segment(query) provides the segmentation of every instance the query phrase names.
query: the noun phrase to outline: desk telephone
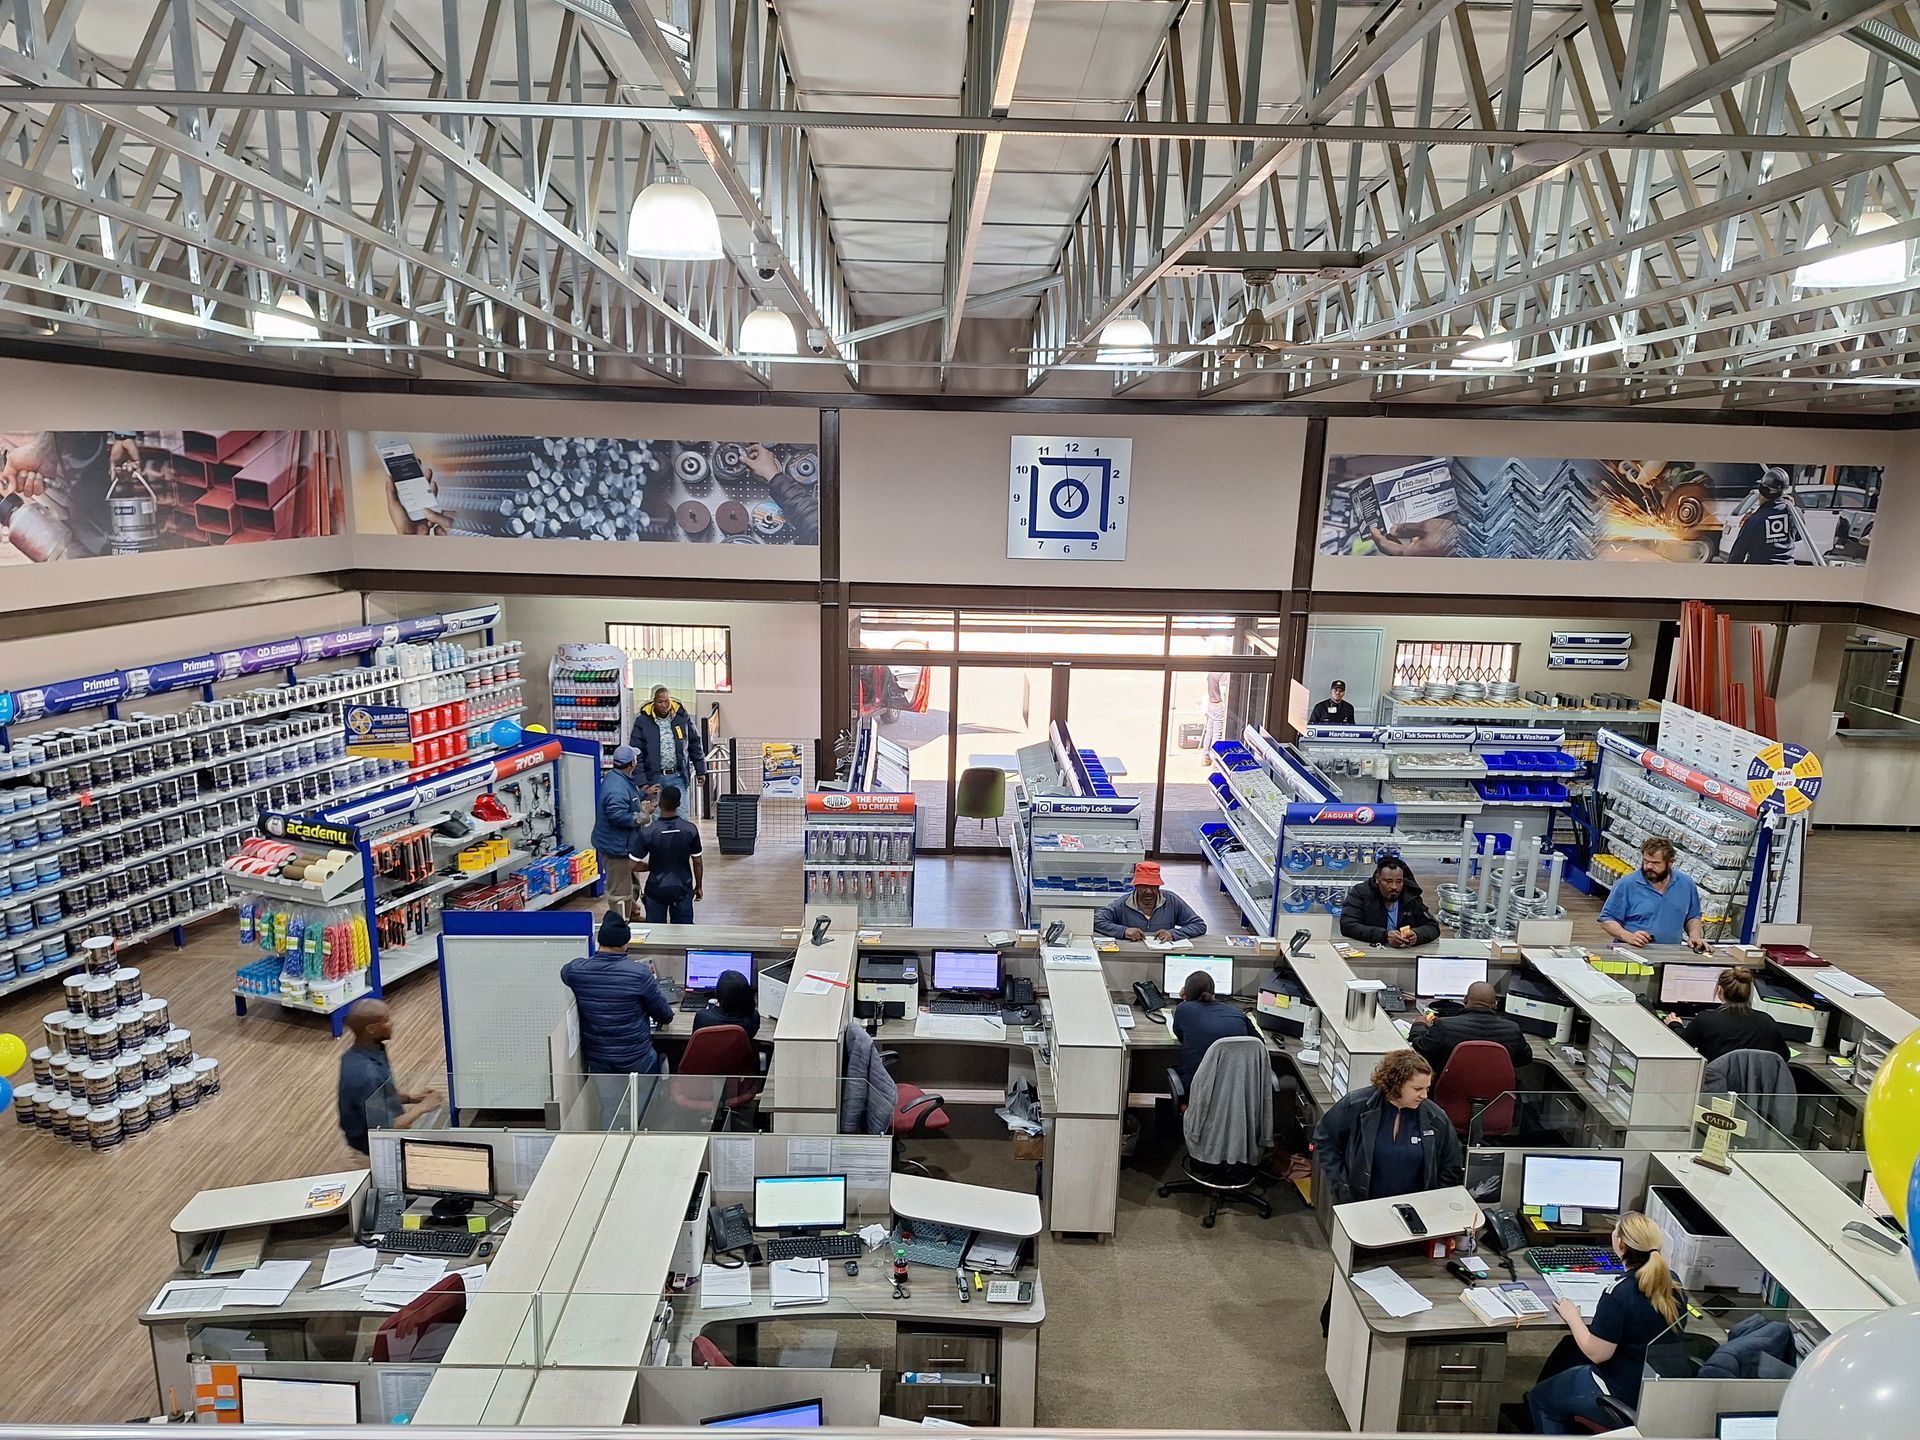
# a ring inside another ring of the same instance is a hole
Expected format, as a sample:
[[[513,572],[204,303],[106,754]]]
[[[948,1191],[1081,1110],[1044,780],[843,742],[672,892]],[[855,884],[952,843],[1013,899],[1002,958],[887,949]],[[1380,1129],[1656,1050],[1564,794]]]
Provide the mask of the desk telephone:
[[[1518,1219],[1510,1210],[1490,1206],[1485,1212],[1485,1218],[1491,1231],[1491,1242],[1496,1250],[1506,1256],[1527,1248],[1528,1242]]]
[[[1157,1014],[1167,1007],[1168,999],[1157,983],[1151,980],[1142,980],[1133,985],[1133,992],[1142,1009],[1151,1014]]]
[[[711,1245],[716,1255],[732,1252],[749,1252],[755,1248],[754,1234],[745,1205],[734,1204],[722,1207],[714,1207],[709,1212],[709,1221]]]
[[[1004,1004],[1006,1008],[1017,1009],[1032,1007],[1037,1004],[1034,984],[1030,979],[1023,977],[1009,977],[1006,982]]]

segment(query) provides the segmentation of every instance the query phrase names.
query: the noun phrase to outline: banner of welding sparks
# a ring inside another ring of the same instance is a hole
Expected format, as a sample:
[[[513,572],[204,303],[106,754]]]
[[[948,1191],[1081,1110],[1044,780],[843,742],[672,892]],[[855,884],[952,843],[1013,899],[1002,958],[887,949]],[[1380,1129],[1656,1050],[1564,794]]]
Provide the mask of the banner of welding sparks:
[[[46,431],[0,429],[0,566],[322,537],[344,530],[344,499],[335,435],[319,431],[186,430]]]
[[[1880,467],[1815,463],[1379,455],[1330,457],[1318,545],[1322,555],[1797,565],[1861,565],[1867,556],[1882,480]]]
[[[355,481],[356,525],[360,533],[501,538],[817,546],[818,542],[818,445],[726,440],[687,440],[376,432],[351,435],[349,449]]]

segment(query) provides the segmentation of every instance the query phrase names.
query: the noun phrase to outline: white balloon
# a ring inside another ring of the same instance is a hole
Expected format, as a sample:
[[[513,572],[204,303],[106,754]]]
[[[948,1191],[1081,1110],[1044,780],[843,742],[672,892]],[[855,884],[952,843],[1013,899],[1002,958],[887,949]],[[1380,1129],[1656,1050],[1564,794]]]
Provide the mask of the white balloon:
[[[1851,1323],[1815,1348],[1797,1370],[1781,1402],[1776,1429],[1777,1440],[1826,1440],[1843,1435],[1848,1440],[1911,1440],[1920,1430],[1920,1368],[1913,1363],[1920,1352],[1920,1305],[1886,1310]]]

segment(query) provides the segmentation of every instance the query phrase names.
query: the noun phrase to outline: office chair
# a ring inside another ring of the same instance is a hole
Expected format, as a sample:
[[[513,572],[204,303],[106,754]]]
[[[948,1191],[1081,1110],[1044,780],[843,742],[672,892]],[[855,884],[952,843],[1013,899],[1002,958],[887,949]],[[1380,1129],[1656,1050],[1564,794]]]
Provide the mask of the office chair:
[[[447,1276],[434,1284],[429,1290],[384,1320],[374,1336],[371,1363],[440,1363],[467,1311],[465,1282],[457,1275]]]
[[[898,1097],[891,1126],[896,1166],[922,1174],[930,1174],[929,1167],[923,1162],[906,1156],[904,1147],[907,1140],[940,1134],[949,1128],[952,1119],[944,1107],[944,1098],[902,1081],[898,1086]]]
[[[957,784],[955,814],[960,819],[974,818],[984,828],[985,821],[992,820],[998,833],[1006,809],[1007,787],[1006,772],[996,767],[971,767],[963,770]]]
[[[695,1338],[691,1348],[692,1364],[697,1367],[710,1368],[733,1368],[733,1362],[719,1347],[714,1341],[703,1335]]]
[[[1176,1102],[1182,1110],[1186,1149],[1183,1161],[1184,1180],[1162,1183],[1157,1192],[1162,1199],[1174,1194],[1203,1194],[1209,1201],[1202,1226],[1213,1229],[1222,1205],[1244,1204],[1264,1219],[1271,1218],[1274,1209],[1262,1192],[1276,1181],[1257,1167],[1272,1146],[1272,1096],[1276,1083],[1263,1041],[1251,1035],[1217,1040],[1205,1053],[1189,1095],[1174,1071],[1168,1071]],[[1212,1105],[1232,1096],[1236,1085],[1248,1091],[1240,1111],[1247,1123],[1237,1128],[1213,1125]]]
[[[1477,1142],[1488,1136],[1505,1136],[1513,1130],[1517,1119],[1516,1076],[1511,1055],[1503,1045],[1490,1041],[1463,1041],[1454,1048],[1432,1088],[1431,1099],[1446,1113],[1460,1137]]]
[[[765,1083],[759,1072],[759,1054],[743,1027],[736,1025],[709,1025],[693,1031],[672,1081],[677,1099],[690,1106],[703,1108],[712,1103],[711,1077],[727,1077],[715,1128],[752,1128],[752,1114]],[[689,1077],[701,1077],[710,1083],[683,1086],[678,1082]]]

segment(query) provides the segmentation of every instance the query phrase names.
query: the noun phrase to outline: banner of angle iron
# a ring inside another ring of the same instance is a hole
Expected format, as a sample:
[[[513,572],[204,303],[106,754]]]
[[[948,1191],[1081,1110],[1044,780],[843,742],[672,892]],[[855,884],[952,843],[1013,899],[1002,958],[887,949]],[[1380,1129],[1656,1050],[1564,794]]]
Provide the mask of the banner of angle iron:
[[[363,534],[650,542],[816,546],[819,542],[818,498],[819,452],[817,444],[759,443],[744,439],[690,440],[377,432],[349,436],[357,529]]]
[[[1318,544],[1323,555],[1855,566],[1865,563],[1882,481],[1881,467],[1803,462],[1748,463],[1468,456],[1344,455],[1329,458]]]

